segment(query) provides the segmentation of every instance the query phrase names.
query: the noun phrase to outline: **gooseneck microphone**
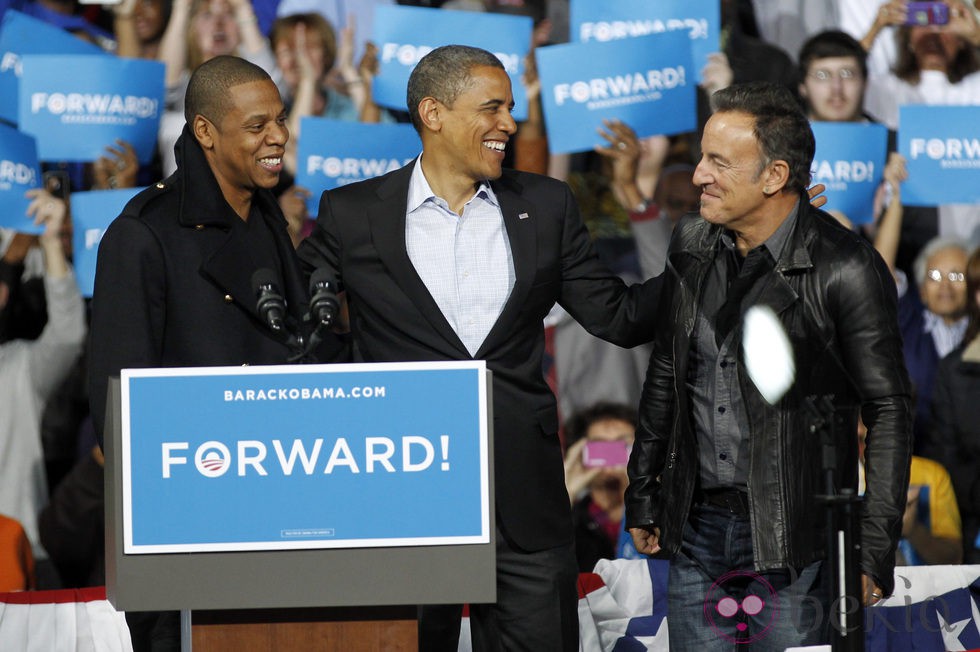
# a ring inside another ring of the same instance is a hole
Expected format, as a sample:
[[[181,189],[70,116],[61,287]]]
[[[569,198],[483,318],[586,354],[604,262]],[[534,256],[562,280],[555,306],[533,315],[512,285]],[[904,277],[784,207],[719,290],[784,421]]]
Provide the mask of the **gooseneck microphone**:
[[[310,304],[309,309],[310,318],[315,322],[317,331],[328,328],[332,325],[339,309],[339,302],[336,292],[336,281],[325,268],[319,268],[312,273],[309,283]]]
[[[284,331],[284,318],[286,306],[278,286],[275,274],[267,268],[259,268],[252,274],[252,286],[256,296],[256,309],[262,319],[273,331],[280,333]]]

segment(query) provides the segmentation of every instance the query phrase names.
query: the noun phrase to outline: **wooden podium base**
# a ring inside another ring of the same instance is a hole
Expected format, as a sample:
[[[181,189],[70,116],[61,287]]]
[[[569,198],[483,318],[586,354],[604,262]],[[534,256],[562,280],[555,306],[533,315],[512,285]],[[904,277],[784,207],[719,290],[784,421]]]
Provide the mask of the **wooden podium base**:
[[[193,611],[191,615],[191,639],[193,652],[275,652],[296,650],[350,652],[418,652],[417,613],[415,605],[394,607],[361,607]]]

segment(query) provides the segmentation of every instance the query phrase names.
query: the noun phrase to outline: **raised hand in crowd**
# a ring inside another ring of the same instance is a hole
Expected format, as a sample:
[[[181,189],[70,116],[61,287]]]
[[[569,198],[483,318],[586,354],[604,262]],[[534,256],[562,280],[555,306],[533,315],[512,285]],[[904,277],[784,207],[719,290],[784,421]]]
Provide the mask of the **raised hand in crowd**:
[[[977,15],[962,3],[955,1],[949,4],[949,20],[948,27],[949,31],[964,39],[975,47],[980,47],[980,21],[978,21]]]
[[[121,139],[116,139],[115,145],[108,145],[105,149],[106,154],[98,158],[93,164],[93,189],[100,190],[120,188],[131,188],[137,186],[137,177],[139,169],[139,162],[135,151],[130,143]]]
[[[328,82],[336,87],[338,91],[347,95],[352,99],[358,110],[359,116],[363,114],[364,108],[369,99],[359,68],[354,61],[355,44],[354,39],[355,32],[354,15],[348,17],[348,24],[340,30],[336,59],[334,66],[328,73]]]
[[[69,266],[65,249],[62,238],[62,231],[68,215],[68,206],[64,200],[56,197],[46,190],[38,188],[27,191],[26,195],[31,199],[26,211],[27,216],[32,219],[36,225],[44,225],[45,229],[38,238],[38,242],[45,256],[45,273],[50,278],[63,278],[69,273]]]
[[[574,504],[584,491],[588,488],[590,484],[602,471],[603,467],[585,467],[582,461],[583,451],[589,441],[585,436],[570,445],[566,451],[564,458],[564,473],[566,488],[569,495],[570,503]]]
[[[165,4],[165,0],[125,0],[113,6],[113,28],[117,43],[116,54],[121,57],[149,59],[157,59],[160,44],[169,16],[169,2]]]
[[[519,170],[541,174],[549,174],[549,158],[548,145],[541,102],[541,85],[537,70],[534,47],[533,46],[524,59],[524,69],[521,79],[527,103],[527,119],[519,124],[514,145],[514,167]]]
[[[901,235],[903,216],[903,208],[901,202],[901,185],[908,177],[905,157],[897,152],[891,152],[883,174],[883,182],[875,196],[875,215],[882,216],[878,220],[873,241],[876,249],[894,274]],[[887,205],[882,213],[881,207],[888,198]]]
[[[379,70],[378,48],[372,41],[365,41],[364,50],[357,69],[360,80],[360,85],[365,96],[365,101],[360,113],[362,122],[371,123],[379,122],[382,118],[381,109],[372,99],[373,81]]]
[[[868,31],[860,41],[866,52],[870,50],[881,31],[887,27],[892,26],[896,26],[904,24],[907,18],[908,10],[906,0],[890,0],[887,2],[882,3],[877,12],[874,20]]]
[[[727,57],[723,52],[715,52],[708,55],[708,62],[701,71],[702,80],[700,84],[709,97],[715,92],[728,87],[733,83],[734,74]]]
[[[307,208],[307,200],[311,194],[309,190],[299,185],[293,185],[279,196],[278,202],[287,222],[287,229],[294,247],[298,247],[304,236],[304,229],[309,216]]]
[[[293,44],[290,56],[295,63],[298,79],[288,119],[287,126],[291,136],[286,145],[284,165],[291,174],[295,174],[297,162],[297,150],[300,133],[300,125],[303,117],[315,115],[317,100],[321,92],[320,86],[323,81],[322,59],[318,62],[316,53],[311,53],[307,43],[307,24],[297,21],[293,31]]]

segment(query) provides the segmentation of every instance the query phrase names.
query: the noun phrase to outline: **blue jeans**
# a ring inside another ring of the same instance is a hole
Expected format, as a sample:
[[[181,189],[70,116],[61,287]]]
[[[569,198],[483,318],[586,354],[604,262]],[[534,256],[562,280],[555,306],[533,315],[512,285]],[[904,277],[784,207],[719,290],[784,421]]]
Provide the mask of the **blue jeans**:
[[[759,650],[783,652],[787,647],[829,643],[824,563],[817,561],[801,569],[783,569],[761,572],[754,572],[750,517],[734,515],[725,508],[708,505],[695,505],[684,528],[682,546],[670,562],[668,592],[668,620],[670,648],[678,652],[696,652]]]

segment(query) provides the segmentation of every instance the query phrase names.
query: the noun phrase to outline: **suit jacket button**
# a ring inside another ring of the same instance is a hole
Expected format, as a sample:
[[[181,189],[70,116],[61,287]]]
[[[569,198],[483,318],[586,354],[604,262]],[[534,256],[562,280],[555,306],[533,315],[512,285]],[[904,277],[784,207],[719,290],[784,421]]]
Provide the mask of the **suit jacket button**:
[[[232,295],[228,294],[227,293],[224,297],[224,302],[227,303],[232,303],[233,299]]]

